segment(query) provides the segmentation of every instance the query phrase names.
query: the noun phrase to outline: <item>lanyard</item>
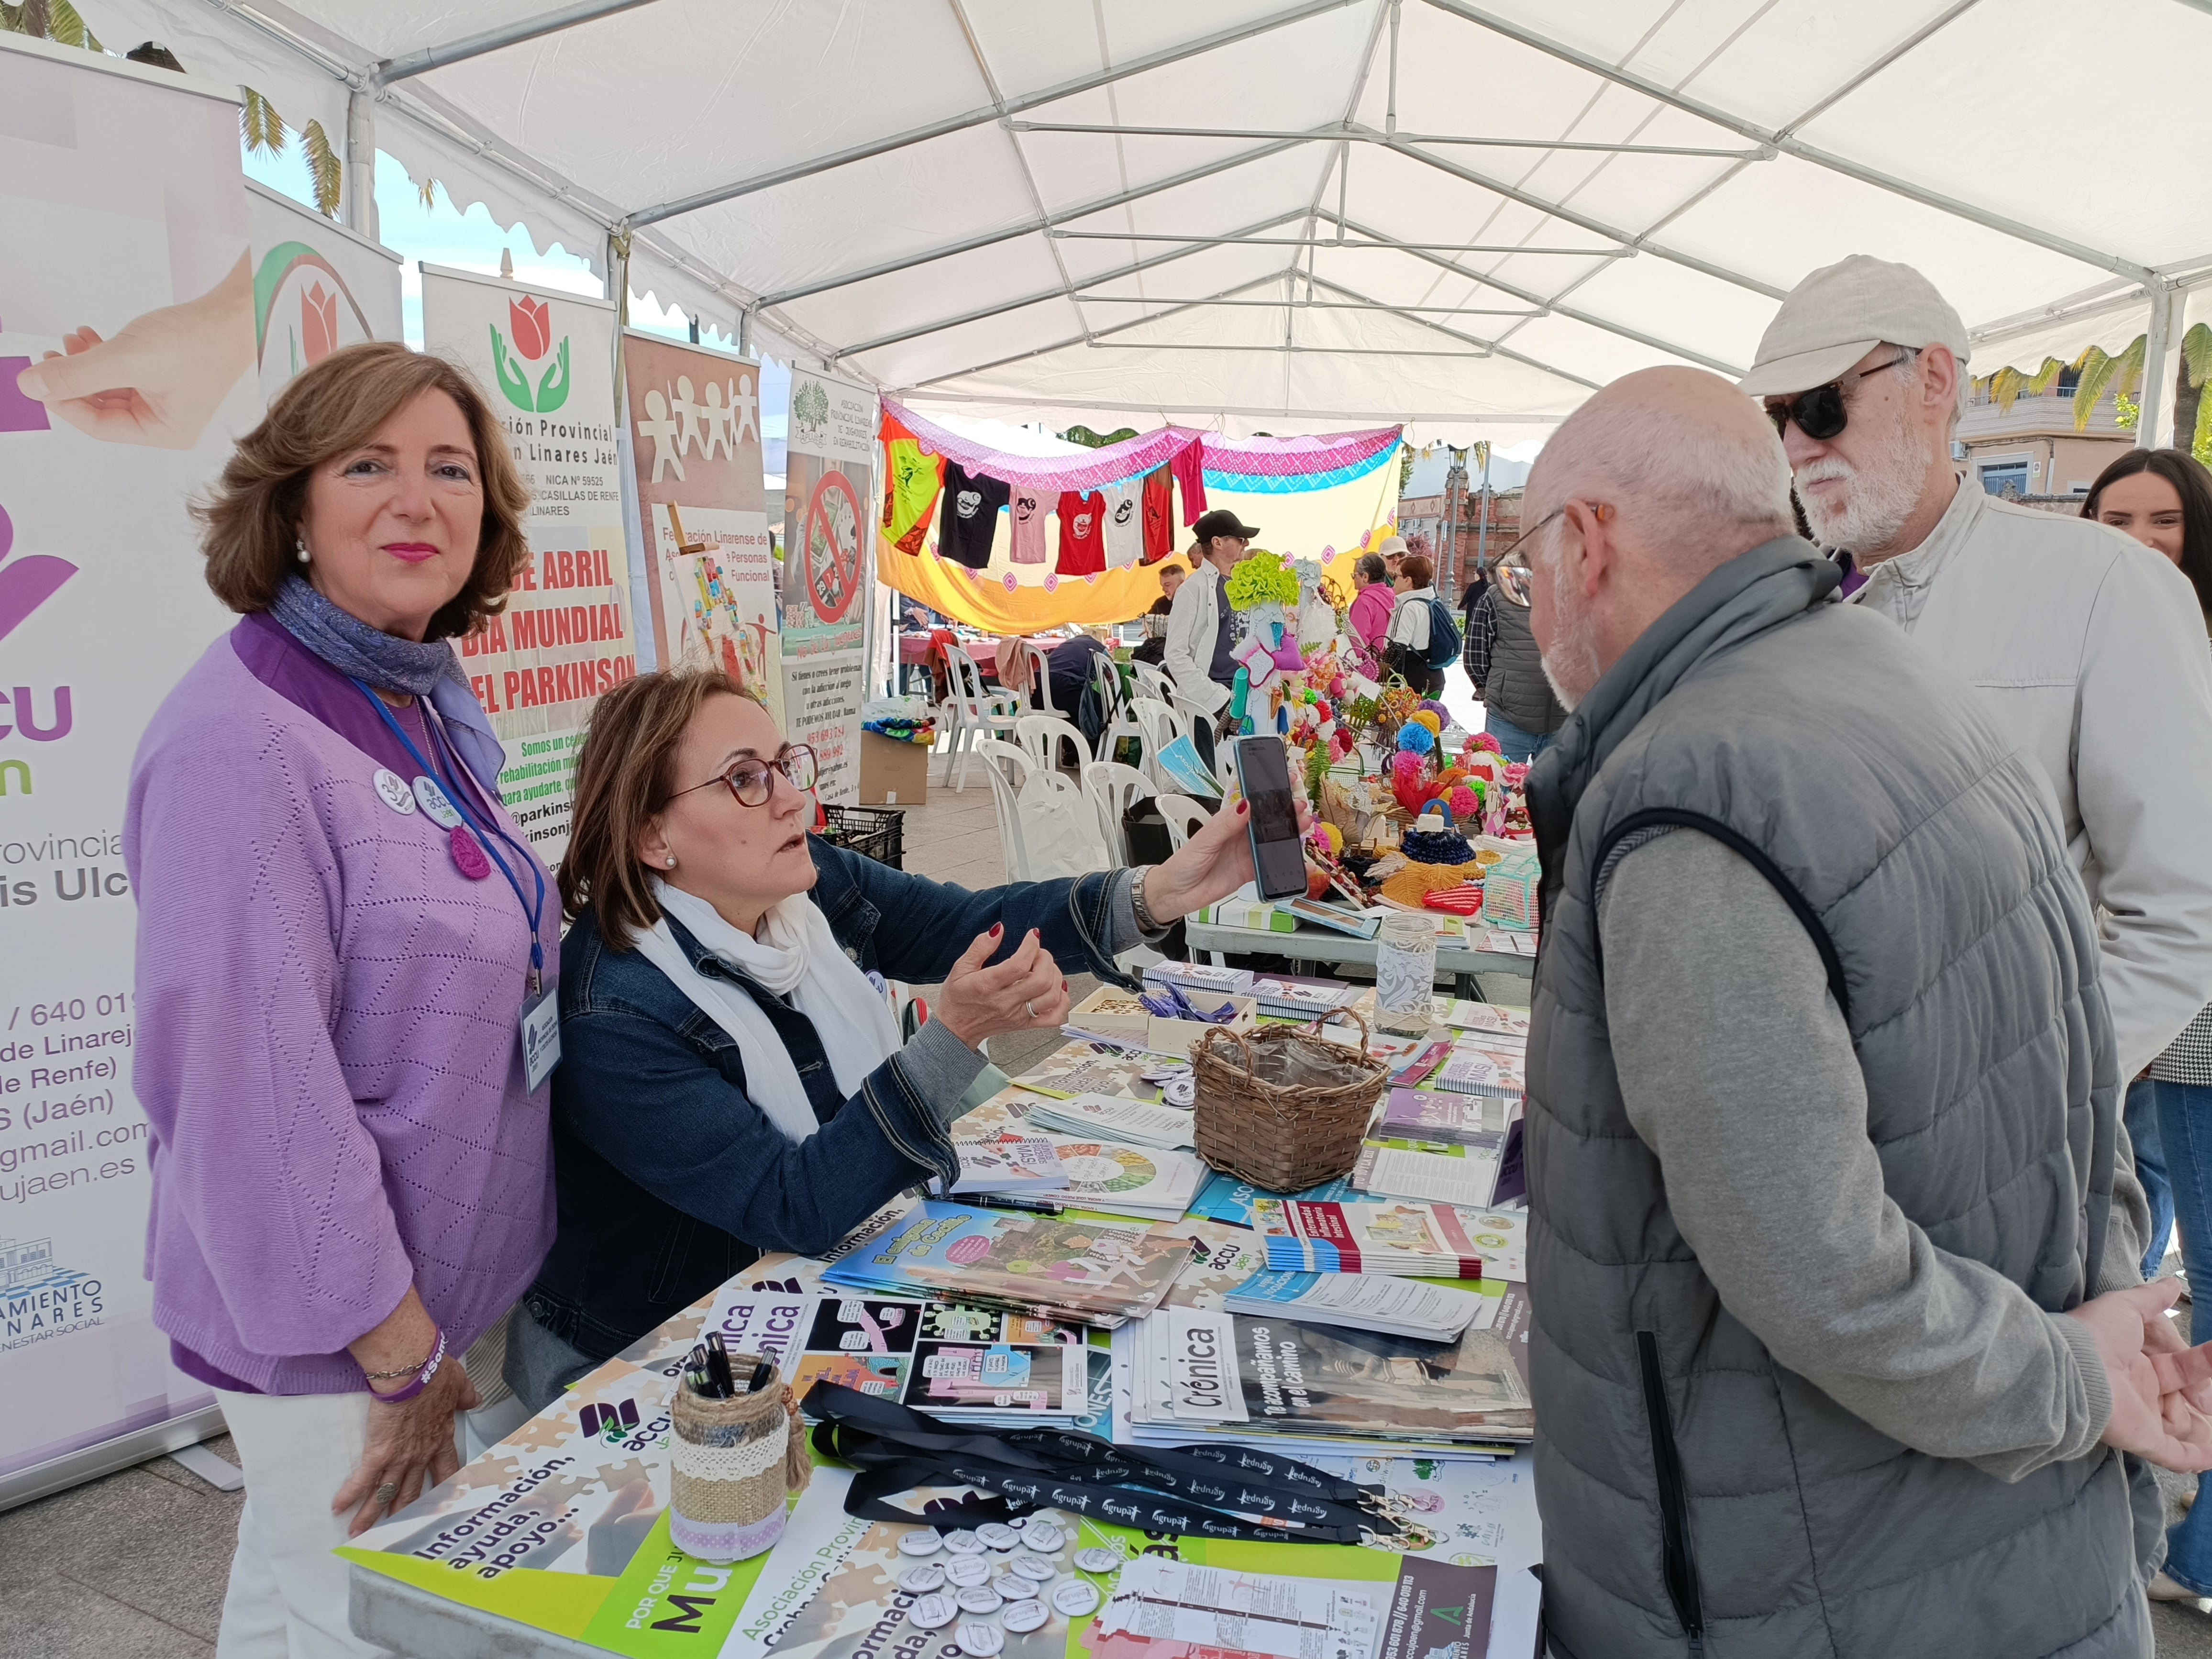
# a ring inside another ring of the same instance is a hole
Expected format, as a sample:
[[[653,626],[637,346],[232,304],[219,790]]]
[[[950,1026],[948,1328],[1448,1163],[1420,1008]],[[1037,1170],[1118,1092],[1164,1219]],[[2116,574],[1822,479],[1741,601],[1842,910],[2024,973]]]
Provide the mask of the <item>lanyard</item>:
[[[1287,1457],[1240,1445],[1138,1450],[1071,1430],[991,1431],[948,1425],[897,1403],[823,1380],[809,1391],[803,1407],[819,1419],[812,1437],[815,1450],[854,1464],[860,1472],[848,1493],[847,1512],[862,1519],[971,1526],[1042,1505],[1153,1533],[1280,1542],[1391,1543],[1397,1519],[1381,1491],[1345,1481]],[[980,1486],[1000,1497],[933,1508],[924,1516],[886,1502],[890,1495],[925,1485]]]
[[[534,998],[542,988],[543,957],[540,933],[544,897],[544,876],[538,862],[501,830],[482,823],[468,804],[466,793],[422,754],[382,699],[357,678],[351,681],[373,707],[417,766],[446,790],[453,806],[474,832],[494,865],[499,869],[530,919],[532,969],[528,990]],[[525,898],[520,884],[494,840],[508,846],[529,865],[536,884],[535,904]],[[424,700],[418,698],[418,705],[423,706],[425,730],[433,733],[433,747],[438,746],[434,726]],[[456,770],[466,774],[466,765],[457,763]]]

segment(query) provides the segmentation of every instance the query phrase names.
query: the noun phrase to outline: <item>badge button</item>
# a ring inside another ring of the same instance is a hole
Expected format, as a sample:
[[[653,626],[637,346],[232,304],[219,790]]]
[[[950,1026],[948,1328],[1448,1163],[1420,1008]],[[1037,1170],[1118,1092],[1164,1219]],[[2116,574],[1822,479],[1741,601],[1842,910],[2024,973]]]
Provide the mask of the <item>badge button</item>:
[[[462,816],[436,781],[427,775],[416,775],[412,783],[412,794],[425,816],[441,828],[451,830],[460,827],[464,821]]]
[[[374,775],[374,786],[379,796],[390,809],[403,816],[412,815],[418,810],[416,793],[398,774],[387,769],[380,769]]]

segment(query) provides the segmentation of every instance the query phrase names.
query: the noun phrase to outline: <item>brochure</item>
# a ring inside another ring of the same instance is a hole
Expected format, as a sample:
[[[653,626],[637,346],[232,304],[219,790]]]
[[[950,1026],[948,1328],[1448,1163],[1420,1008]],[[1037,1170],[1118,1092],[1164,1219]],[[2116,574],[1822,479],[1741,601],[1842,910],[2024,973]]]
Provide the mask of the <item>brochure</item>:
[[[1108,1142],[1055,1138],[1052,1144],[1063,1179],[1053,1187],[1028,1195],[1073,1208],[1138,1215],[1149,1219],[1180,1220],[1209,1172],[1194,1152]]]
[[[1417,1139],[1448,1142],[1493,1148],[1502,1146],[1510,1112],[1510,1103],[1499,1097],[1401,1087],[1390,1090],[1376,1131]]]
[[[1516,1037],[1525,1040],[1528,1034],[1530,1020],[1529,1010],[1465,1000],[1439,996],[1435,999],[1435,1018],[1440,1023],[1464,1030]]]
[[[1254,993],[1261,1013],[1280,1018],[1304,1020],[1334,1013],[1358,1001],[1364,988],[1358,986],[1266,978],[1256,981]]]
[[[1213,1172],[1188,1210],[1192,1219],[1228,1224],[1240,1229],[1254,1226],[1253,1206],[1257,1200],[1280,1202],[1289,1197],[1318,1202],[1358,1199],[1359,1194],[1348,1179],[1339,1178],[1293,1194],[1280,1194],[1262,1190],[1225,1173]]]
[[[1297,897],[1284,902],[1280,907],[1299,921],[1362,939],[1376,938],[1382,918],[1379,910],[1354,910],[1346,905]]]
[[[1287,1316],[1304,1323],[1341,1326],[1424,1340],[1454,1340],[1471,1326],[1483,1329],[1494,1321],[1500,1306],[1498,1298],[1414,1279],[1370,1276],[1262,1272],[1233,1290],[1224,1299],[1229,1312]]]
[[[1121,1568],[1114,1592],[1097,1617],[1097,1632],[1107,1637],[1122,1633],[1175,1646],[1270,1656],[1276,1659],[1376,1659],[1390,1598],[1388,1587],[1368,1583],[1226,1571],[1146,1553]]]
[[[1109,1328],[1156,1308],[1188,1258],[1188,1246],[1170,1230],[1095,1221],[1077,1221],[976,1209],[927,1200],[880,1237],[824,1271],[823,1283],[846,1291],[947,1298]]]
[[[1427,1277],[1525,1279],[1525,1218],[1515,1213],[1409,1201],[1318,1202],[1293,1200],[1255,1204],[1255,1226],[1266,1238],[1272,1267],[1304,1272],[1394,1273]]]
[[[1094,1134],[1102,1139],[1148,1147],[1188,1148],[1194,1146],[1191,1112],[1111,1096],[1086,1092],[1066,1099],[1041,1098],[1029,1104],[1027,1121],[1031,1128],[1074,1135]]]
[[[1474,1207],[1489,1204],[1495,1188],[1504,1139],[1502,1133],[1492,1138],[1497,1144],[1488,1147],[1404,1139],[1370,1139],[1364,1142],[1352,1173],[1352,1182],[1364,1194],[1426,1200],[1459,1206]]]
[[[1178,792],[1203,802],[1222,800],[1226,793],[1222,785],[1204,765],[1189,738],[1179,735],[1163,746],[1154,758],[1154,764],[1176,785]]]
[[[1525,1064],[1488,1049],[1462,1043],[1455,1045],[1453,1051],[1430,1080],[1430,1086],[1437,1090],[1516,1098],[1525,1091]]]
[[[959,1158],[959,1178],[951,1191],[954,1196],[973,1194],[1018,1192],[1041,1194],[1061,1185],[1065,1175],[1051,1142],[1044,1137],[1007,1133],[986,1140],[960,1141],[954,1146]]]
[[[1158,1088],[1144,1081],[1142,1074],[1158,1065],[1158,1058],[1146,1054],[1132,1044],[1077,1041],[1063,1046],[1034,1068],[1014,1080],[1023,1089],[1035,1093],[1066,1097],[1085,1092],[1152,1102],[1159,1098]]]

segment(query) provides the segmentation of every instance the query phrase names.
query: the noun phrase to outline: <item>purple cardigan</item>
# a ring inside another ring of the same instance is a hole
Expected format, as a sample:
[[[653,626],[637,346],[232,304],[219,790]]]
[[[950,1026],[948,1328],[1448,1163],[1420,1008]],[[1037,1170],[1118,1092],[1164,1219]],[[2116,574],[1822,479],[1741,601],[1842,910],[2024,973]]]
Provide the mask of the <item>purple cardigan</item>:
[[[156,1323],[181,1351],[179,1364],[204,1380],[275,1394],[347,1393],[367,1386],[345,1346],[389,1316],[411,1282],[459,1352],[527,1290],[555,1233],[546,1090],[526,1092],[516,1025],[529,967],[529,924],[505,879],[467,880],[453,864],[446,834],[421,812],[395,812],[372,787],[380,767],[410,781],[418,769],[354,687],[268,617],[252,616],[213,645],[161,704],[134,760],[123,853],[138,903],[135,1089],[151,1125],[152,1198],[146,1259]],[[549,983],[558,963],[559,898],[548,878],[543,930]]]

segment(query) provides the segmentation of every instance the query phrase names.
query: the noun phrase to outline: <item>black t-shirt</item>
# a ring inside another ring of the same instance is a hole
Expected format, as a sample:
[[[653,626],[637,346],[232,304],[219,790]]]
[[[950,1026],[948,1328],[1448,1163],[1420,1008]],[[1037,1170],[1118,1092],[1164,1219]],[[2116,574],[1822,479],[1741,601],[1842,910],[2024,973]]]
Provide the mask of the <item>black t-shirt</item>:
[[[1008,483],[981,475],[969,475],[956,463],[946,461],[938,542],[939,556],[978,570],[988,565],[1000,511],[1007,506],[1011,492]]]

